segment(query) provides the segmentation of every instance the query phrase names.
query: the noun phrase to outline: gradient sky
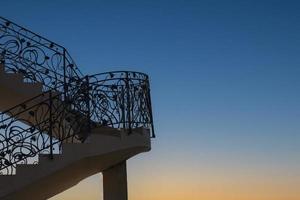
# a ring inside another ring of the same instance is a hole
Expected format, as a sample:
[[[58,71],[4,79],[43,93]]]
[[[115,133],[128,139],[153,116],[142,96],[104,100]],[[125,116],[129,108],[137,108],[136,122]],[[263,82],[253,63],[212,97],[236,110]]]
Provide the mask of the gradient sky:
[[[139,155],[128,161],[129,200],[296,200],[300,200],[300,55],[300,2],[283,0],[261,1],[223,0],[200,1],[143,1],[41,0],[1,1],[1,15],[18,23],[66,47],[84,73],[90,74],[113,70],[134,70],[148,73],[151,78],[154,115],[157,139],[153,140],[153,148],[151,152]],[[102,188],[101,175],[99,174],[85,180],[73,188],[50,199],[52,200],[102,200]]]

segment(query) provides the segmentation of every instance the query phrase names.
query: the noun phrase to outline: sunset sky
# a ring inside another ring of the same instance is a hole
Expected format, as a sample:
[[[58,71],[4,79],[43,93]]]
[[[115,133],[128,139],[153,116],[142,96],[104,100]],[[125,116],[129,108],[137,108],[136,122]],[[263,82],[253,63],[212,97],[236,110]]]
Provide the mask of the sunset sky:
[[[152,141],[152,151],[135,157],[128,161],[129,200],[300,200],[300,11],[300,1],[277,0],[263,1],[246,0],[168,1],[159,0],[155,1],[73,0],[11,0],[1,2],[1,15],[38,33],[66,47],[84,74],[90,74],[115,70],[133,70],[148,73],[151,79],[154,115],[157,138]],[[52,200],[102,200],[102,176],[98,174],[85,180],[76,186],[50,199]]]

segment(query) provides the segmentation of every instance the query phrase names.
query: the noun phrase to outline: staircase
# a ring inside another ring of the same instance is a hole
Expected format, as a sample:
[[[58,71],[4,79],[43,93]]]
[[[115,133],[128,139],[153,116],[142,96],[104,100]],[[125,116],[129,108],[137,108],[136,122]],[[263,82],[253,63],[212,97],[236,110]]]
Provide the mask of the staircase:
[[[154,132],[149,82],[148,75],[139,72],[121,71],[109,72],[92,75],[83,75],[65,48],[14,23],[0,16],[0,112],[0,165],[0,199],[6,200],[21,199],[45,200],[75,185],[85,178],[102,171],[104,178],[104,200],[127,200],[126,160],[142,152],[151,151],[151,138],[155,137]]]

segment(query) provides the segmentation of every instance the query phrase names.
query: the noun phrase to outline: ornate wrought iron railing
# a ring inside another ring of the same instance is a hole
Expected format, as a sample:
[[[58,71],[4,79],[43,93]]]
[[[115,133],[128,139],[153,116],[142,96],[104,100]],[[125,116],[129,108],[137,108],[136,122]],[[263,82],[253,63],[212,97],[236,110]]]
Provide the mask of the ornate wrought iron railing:
[[[0,113],[0,174],[14,174],[16,165],[22,163],[31,163],[40,154],[48,154],[52,156],[60,151],[61,144],[68,142],[84,142],[94,127],[105,126],[124,130],[130,134],[133,129],[142,127],[152,129],[152,137],[155,137],[151,103],[149,77],[143,73],[127,71],[119,71],[103,73],[84,77],[80,72],[65,48],[38,35],[10,21],[0,17],[0,62],[4,63],[6,73],[22,73],[26,82],[43,83],[43,93],[4,112]]]
[[[55,152],[59,152],[62,143],[71,142],[84,142],[89,135],[92,128],[102,126],[123,129],[130,134],[133,129],[142,127],[152,129],[152,137],[155,137],[153,123],[149,82],[148,76],[142,73],[126,71],[117,71],[88,76],[81,80],[72,93],[72,99],[64,100],[61,92],[51,90],[30,99],[4,112],[0,113],[0,172],[3,174],[14,174],[16,165],[22,163],[29,163],[40,154],[49,154],[51,157]]]
[[[131,129],[141,127],[152,129],[152,137],[155,137],[152,112],[149,78],[146,74],[138,72],[126,71],[113,71],[115,72],[110,72],[93,75],[88,77],[89,86],[90,114],[91,120],[103,125],[121,129],[126,129],[131,133]]]
[[[0,114],[0,173],[7,175],[11,175],[15,173],[16,164],[27,164],[37,161],[38,154],[48,154],[52,157],[54,153],[60,153],[62,143],[84,142],[87,137],[88,131],[88,119],[84,112],[77,112],[77,115],[71,111],[72,108],[79,107],[62,100],[62,94],[52,91],[48,91],[31,99]]]
[[[67,95],[70,83],[82,77],[82,74],[68,52],[65,48],[39,35],[0,16],[0,52],[4,61],[9,68],[5,69],[9,72],[15,72],[17,71],[22,72],[26,75],[27,81],[36,81],[47,80],[45,86],[57,89],[58,87],[61,91],[65,91],[65,95]]]

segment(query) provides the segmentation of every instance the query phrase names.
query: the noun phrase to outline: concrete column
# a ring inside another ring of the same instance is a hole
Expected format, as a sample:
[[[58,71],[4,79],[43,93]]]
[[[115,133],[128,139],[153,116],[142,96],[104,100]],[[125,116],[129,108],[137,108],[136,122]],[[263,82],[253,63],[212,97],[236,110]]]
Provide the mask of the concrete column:
[[[103,172],[103,182],[104,200],[128,200],[127,183],[126,161],[123,161],[123,162],[108,169],[104,171]]]

